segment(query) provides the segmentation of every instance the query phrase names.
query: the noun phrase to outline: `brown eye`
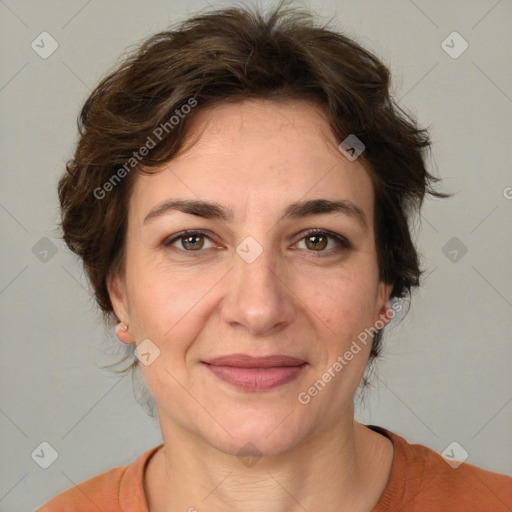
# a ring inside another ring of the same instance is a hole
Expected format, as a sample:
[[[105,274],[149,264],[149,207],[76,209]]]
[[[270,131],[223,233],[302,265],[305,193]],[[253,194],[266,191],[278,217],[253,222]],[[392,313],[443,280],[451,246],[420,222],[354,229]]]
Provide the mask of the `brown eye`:
[[[189,235],[181,238],[182,242],[181,242],[184,249],[189,250],[197,250],[201,249],[204,245],[204,236],[196,234],[194,235]]]
[[[299,244],[303,242],[308,253],[319,253],[318,256],[323,255],[327,256],[335,254],[341,251],[351,248],[351,245],[349,241],[341,235],[323,230],[317,229],[313,230],[309,230],[303,238],[299,240]]]
[[[207,249],[215,246],[209,237],[205,233],[198,231],[185,231],[163,241],[164,247],[172,248],[185,253],[202,252],[202,249]],[[205,245],[205,241],[211,245]]]
[[[324,250],[327,245],[327,236],[323,235],[315,234],[308,236],[304,238],[307,247],[313,250]]]

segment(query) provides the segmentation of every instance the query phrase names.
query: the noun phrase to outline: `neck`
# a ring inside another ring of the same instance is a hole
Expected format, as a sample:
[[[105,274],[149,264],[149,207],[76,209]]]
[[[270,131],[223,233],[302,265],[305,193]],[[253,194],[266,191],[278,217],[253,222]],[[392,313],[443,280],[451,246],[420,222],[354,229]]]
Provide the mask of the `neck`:
[[[153,457],[147,467],[145,480],[146,498],[151,512],[197,511],[206,510],[213,512],[232,510],[235,503],[237,512],[246,512],[266,509],[278,512],[291,512],[308,510],[369,512],[377,502],[386,485],[392,465],[393,449],[392,444],[387,438],[353,421],[353,414],[345,417],[331,429],[320,434],[310,436],[291,450],[278,456],[240,459],[237,455],[223,453],[193,433],[184,430],[173,422],[160,418],[164,440],[164,448]]]

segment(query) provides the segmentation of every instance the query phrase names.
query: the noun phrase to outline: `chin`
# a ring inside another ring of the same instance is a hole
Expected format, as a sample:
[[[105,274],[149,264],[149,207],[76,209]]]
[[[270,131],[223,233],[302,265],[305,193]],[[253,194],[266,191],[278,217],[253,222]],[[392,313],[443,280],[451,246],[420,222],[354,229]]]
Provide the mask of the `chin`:
[[[232,438],[222,440],[217,443],[213,442],[211,444],[218,450],[226,454],[236,456],[240,458],[250,457],[254,458],[265,457],[277,457],[285,454],[295,447],[299,441],[295,437],[285,436],[270,440],[266,435],[255,434],[250,436],[235,436]]]
[[[261,414],[244,418],[237,416],[228,421],[224,420],[222,424],[227,431],[220,427],[213,431],[209,429],[205,436],[206,441],[221,452],[232,455],[256,457],[263,456],[280,456],[296,446],[305,435],[305,433],[290,423],[291,415],[284,421],[288,413],[265,416]]]

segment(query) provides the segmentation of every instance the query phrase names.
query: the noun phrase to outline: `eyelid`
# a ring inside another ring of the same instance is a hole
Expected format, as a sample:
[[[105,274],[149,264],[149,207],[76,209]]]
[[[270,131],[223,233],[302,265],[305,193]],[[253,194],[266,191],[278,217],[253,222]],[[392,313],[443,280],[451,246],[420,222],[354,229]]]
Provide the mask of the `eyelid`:
[[[215,244],[213,237],[208,234],[208,231],[197,229],[199,230],[190,229],[192,230],[185,230],[165,238],[162,243],[166,247],[180,240],[190,236],[202,236],[210,241]],[[180,250],[183,252],[202,252],[201,250],[197,251],[186,251],[183,249]]]
[[[335,239],[341,245],[346,248],[350,248],[352,245],[350,241],[345,237],[335,232],[326,229],[320,228],[311,228],[305,230],[301,232],[296,236],[301,237],[297,240],[300,241],[309,236],[318,234]],[[324,251],[318,251],[321,252],[326,252]]]
[[[333,239],[337,245],[337,247],[325,250],[318,251],[303,249],[308,255],[314,258],[327,258],[340,255],[340,253],[344,253],[353,247],[351,242],[345,237],[339,234],[326,229],[318,228],[312,228],[301,232],[297,235],[298,239],[295,245],[301,242],[309,236],[320,235]],[[293,250],[297,250],[295,247]]]

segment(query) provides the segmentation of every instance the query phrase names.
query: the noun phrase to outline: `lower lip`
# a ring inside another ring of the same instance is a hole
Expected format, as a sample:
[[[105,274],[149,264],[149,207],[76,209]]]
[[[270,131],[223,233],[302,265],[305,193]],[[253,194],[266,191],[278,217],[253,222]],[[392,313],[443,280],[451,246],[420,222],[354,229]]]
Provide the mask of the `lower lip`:
[[[236,386],[244,390],[256,392],[270,390],[276,388],[294,380],[299,377],[307,363],[301,365],[290,367],[277,367],[265,369],[259,368],[245,368],[226,366],[217,366],[205,364],[208,369],[219,378]]]

